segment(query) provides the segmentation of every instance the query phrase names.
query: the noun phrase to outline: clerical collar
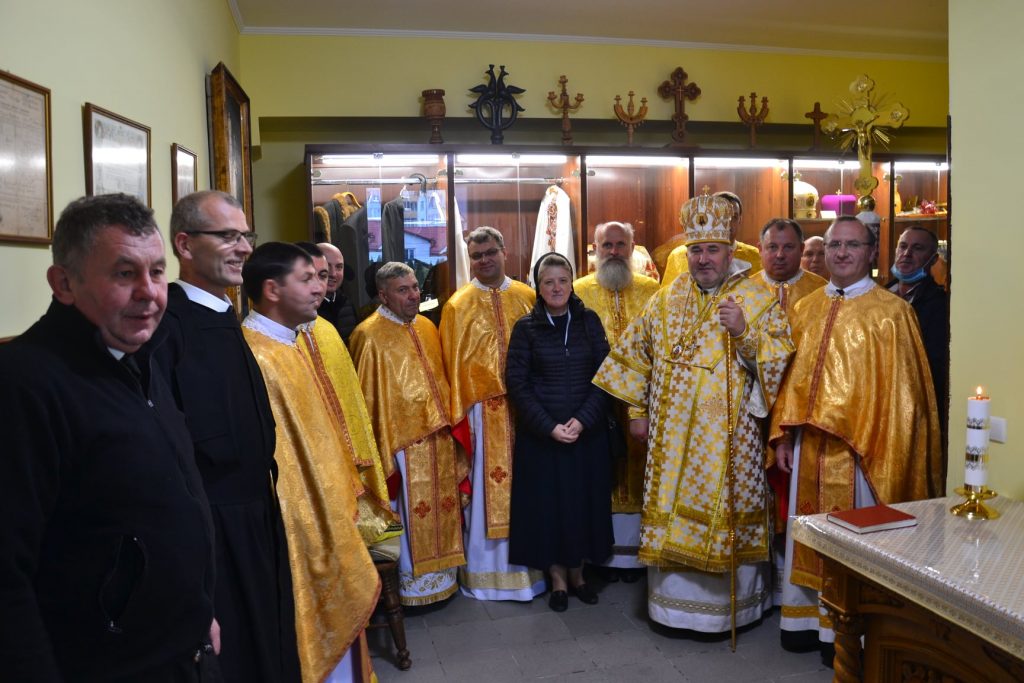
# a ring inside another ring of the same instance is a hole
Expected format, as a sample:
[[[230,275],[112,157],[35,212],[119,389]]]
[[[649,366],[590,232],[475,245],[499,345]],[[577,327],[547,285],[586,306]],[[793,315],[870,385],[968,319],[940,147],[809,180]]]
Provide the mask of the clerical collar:
[[[381,304],[377,309],[377,313],[386,319],[400,325],[408,325],[412,323],[407,322],[402,319],[385,305]]]
[[[253,310],[247,316],[243,321],[242,325],[247,328],[253,330],[279,342],[288,345],[295,345],[297,336],[297,330],[289,328]]]
[[[123,351],[109,346],[106,347],[109,352],[116,360],[120,361],[127,353]]]
[[[866,276],[857,282],[845,287],[841,288],[845,298],[854,298],[868,292],[877,285],[870,276]],[[839,288],[830,281],[825,288],[826,295],[832,297],[839,296]]]
[[[761,272],[762,276],[767,284],[775,286],[778,285],[793,285],[801,279],[804,273],[804,270],[799,270],[795,276],[785,281],[777,281],[769,277],[766,271],[762,270]]]
[[[183,280],[179,279],[175,283],[182,288],[188,299],[192,302],[203,306],[216,312],[221,313],[225,312],[231,307],[231,303],[226,297],[220,298],[198,287]]]
[[[506,291],[511,285],[511,278],[506,275],[502,283],[497,287],[493,288],[480,282],[477,278],[472,278],[471,283],[478,288],[484,291],[491,291],[492,289],[496,289],[499,291]]]

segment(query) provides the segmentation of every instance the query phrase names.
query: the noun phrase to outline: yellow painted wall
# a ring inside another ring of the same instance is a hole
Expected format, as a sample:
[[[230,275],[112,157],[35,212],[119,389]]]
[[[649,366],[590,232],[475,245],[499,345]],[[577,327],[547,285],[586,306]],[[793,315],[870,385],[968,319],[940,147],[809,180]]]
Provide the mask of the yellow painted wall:
[[[262,238],[294,240],[306,237],[303,145],[308,142],[335,142],[340,136],[313,126],[307,136],[269,134],[259,130],[260,119],[290,117],[420,117],[420,92],[431,87],[445,89],[448,117],[472,117],[470,87],[485,80],[484,69],[491,63],[506,65],[510,73],[507,82],[527,89],[519,101],[526,109],[521,118],[547,118],[557,127],[557,118],[545,103],[560,74],[568,75],[570,96],[582,91],[586,99],[576,117],[613,119],[612,107],[615,95],[626,95],[631,88],[648,99],[648,120],[670,120],[674,104],[657,96],[657,86],[681,65],[702,90],[700,98],[686,107],[693,121],[737,121],[737,98],[753,91],[770,99],[769,123],[810,123],[804,116],[816,100],[829,112],[858,74],[867,73],[877,81],[876,94],[892,93],[911,110],[910,126],[945,127],[948,110],[947,65],[933,61],[901,61],[829,56],[591,44],[409,38],[245,35],[241,37],[242,83],[252,101],[254,144],[260,143],[263,158],[254,165],[255,224]],[[487,143],[487,133],[481,128],[480,144]],[[425,136],[408,142],[425,142]]]
[[[1009,442],[990,446],[990,486],[1002,494],[1024,500],[1024,392],[1024,364],[1021,359],[1024,342],[1024,275],[1021,270],[1021,222],[1017,205],[1021,192],[1020,166],[1024,153],[1020,113],[1024,108],[1024,88],[1014,75],[1024,71],[1024,50],[1020,49],[1019,29],[1024,23],[1024,4],[1016,0],[988,0],[980,5],[961,1],[949,2],[950,95],[951,99],[953,223],[955,237],[952,258],[951,347],[950,486],[962,484],[965,440],[966,398],[981,383],[992,397],[992,414],[1008,418]]]
[[[209,187],[204,76],[221,60],[237,75],[239,68],[238,32],[224,0],[178,0],[171,2],[124,0],[20,0],[4,2],[0,17],[0,68],[51,90],[54,218],[69,201],[85,193],[81,107],[87,101],[151,127],[152,163],[152,204],[161,227],[166,227],[171,207],[170,144],[176,141],[199,154],[199,188]],[[42,314],[50,299],[44,273],[50,262],[49,248],[0,244],[0,337],[18,334]]]
[[[519,101],[527,110],[520,116],[548,118],[554,115],[545,107],[547,92],[556,89],[559,75],[568,75],[571,94],[582,92],[587,99],[577,116],[585,118],[612,118],[613,97],[633,90],[649,99],[649,119],[670,119],[674,104],[657,96],[657,88],[678,65],[683,67],[702,90],[700,98],[686,107],[693,121],[736,121],[737,97],[751,93],[769,97],[772,123],[809,123],[803,116],[818,99],[826,111],[860,72],[876,78],[878,93],[895,93],[910,110],[914,126],[945,126],[947,111],[947,64],[933,61],[900,61],[751,52],[569,43],[408,38],[245,35],[240,39],[245,89],[253,101],[253,116],[421,116],[420,91],[430,88],[445,88],[449,117],[471,116],[469,88],[484,81],[487,64],[505,64],[510,74],[507,82],[527,89]]]

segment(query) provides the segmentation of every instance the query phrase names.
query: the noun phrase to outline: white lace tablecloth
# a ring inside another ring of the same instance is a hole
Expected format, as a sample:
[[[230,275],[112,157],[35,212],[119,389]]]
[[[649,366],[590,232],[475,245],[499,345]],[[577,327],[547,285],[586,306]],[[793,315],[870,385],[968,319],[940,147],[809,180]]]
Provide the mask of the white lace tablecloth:
[[[826,520],[825,514],[798,517],[792,527],[794,539],[851,568],[863,576],[955,623],[1019,658],[1024,660],[1024,503],[997,497],[987,503],[1002,514],[998,519],[982,521],[953,516],[948,510],[961,498],[949,497],[893,505],[918,517],[918,524],[914,527],[858,535]]]

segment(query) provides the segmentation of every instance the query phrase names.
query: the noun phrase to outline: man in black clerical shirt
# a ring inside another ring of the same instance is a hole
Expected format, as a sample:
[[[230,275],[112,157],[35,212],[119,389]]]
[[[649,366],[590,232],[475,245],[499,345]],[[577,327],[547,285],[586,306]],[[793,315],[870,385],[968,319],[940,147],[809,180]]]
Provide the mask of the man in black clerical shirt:
[[[167,298],[164,245],[151,211],[133,197],[121,194],[81,198],[67,205],[53,235],[53,263],[46,276],[54,297],[45,315],[21,336],[0,348],[0,412],[4,420],[4,438],[0,445],[0,520],[0,679],[25,682],[183,683],[216,680],[218,636],[213,606],[214,570],[213,525],[185,422],[151,354],[162,345],[161,321]]]
[[[162,325],[168,332],[168,342],[158,354],[180,409],[185,413],[216,528],[217,572],[215,612],[222,629],[221,668],[227,683],[291,682],[300,680],[294,625],[294,607],[285,535],[273,484],[276,480],[274,421],[262,374],[241,333],[239,322],[225,292],[242,284],[242,267],[256,240],[240,204],[231,194],[208,190],[183,197],[173,208],[170,227],[173,250],[180,263],[180,279],[169,287],[167,314]]]
[[[355,308],[345,295],[341,287],[345,274],[345,263],[343,254],[337,247],[330,243],[325,242],[316,245],[327,260],[328,266],[328,277],[325,297],[318,311],[318,315],[326,319],[334,325],[342,339],[347,343],[351,333],[359,322]]]

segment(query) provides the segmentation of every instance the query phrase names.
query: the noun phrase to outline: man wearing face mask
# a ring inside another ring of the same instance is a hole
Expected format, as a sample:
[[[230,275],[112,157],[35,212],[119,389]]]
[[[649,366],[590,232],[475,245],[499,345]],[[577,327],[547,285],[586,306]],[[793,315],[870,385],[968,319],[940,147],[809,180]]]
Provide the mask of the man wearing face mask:
[[[914,310],[920,324],[922,340],[930,367],[943,434],[946,426],[948,397],[947,390],[949,359],[949,333],[948,294],[943,287],[937,284],[929,271],[938,259],[938,240],[934,233],[919,225],[912,225],[902,233],[897,244],[895,262],[891,268],[891,272],[895,279],[888,283],[887,288],[909,302]]]

